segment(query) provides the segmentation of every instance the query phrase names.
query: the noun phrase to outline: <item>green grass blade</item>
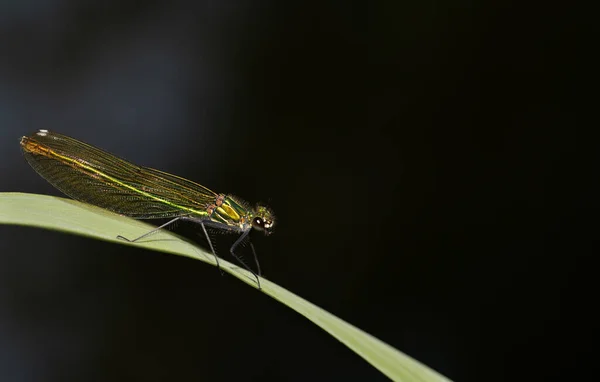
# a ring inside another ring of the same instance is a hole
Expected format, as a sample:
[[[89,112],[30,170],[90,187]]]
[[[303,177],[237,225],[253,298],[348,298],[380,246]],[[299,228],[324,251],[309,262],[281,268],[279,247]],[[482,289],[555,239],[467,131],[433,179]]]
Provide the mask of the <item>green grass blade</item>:
[[[130,243],[116,238],[117,235],[133,238],[149,231],[153,227],[143,222],[118,215],[108,211],[68,199],[39,195],[20,193],[0,193],[0,224],[9,224],[50,229],[126,245],[132,245],[162,252],[190,257],[215,265],[214,256],[201,250],[184,239],[168,231],[161,231],[140,243]],[[266,279],[260,278],[263,292],[298,312],[329,333],[394,381],[413,382],[451,381],[445,377],[385,343]],[[256,288],[253,276],[246,271],[220,258],[220,266],[227,272],[251,286]]]

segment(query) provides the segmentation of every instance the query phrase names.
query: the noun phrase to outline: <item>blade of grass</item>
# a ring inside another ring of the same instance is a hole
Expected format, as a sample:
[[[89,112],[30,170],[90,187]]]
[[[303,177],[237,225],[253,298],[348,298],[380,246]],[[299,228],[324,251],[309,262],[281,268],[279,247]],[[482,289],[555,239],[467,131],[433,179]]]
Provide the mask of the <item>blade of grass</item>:
[[[137,237],[154,227],[140,221],[121,216],[99,208],[67,199],[42,195],[19,193],[0,193],[0,224],[11,224],[55,230],[126,245],[132,245],[166,253],[190,257],[215,265],[212,254],[202,251],[184,239],[168,231],[161,231],[140,243],[130,243],[116,238],[118,234],[128,237]],[[450,380],[426,366],[367,333],[266,279],[261,278],[262,291],[266,294],[288,306],[307,318],[343,343],[391,379],[395,381],[404,381],[429,382]],[[253,276],[248,272],[225,260],[220,259],[221,268],[251,286],[256,287]]]

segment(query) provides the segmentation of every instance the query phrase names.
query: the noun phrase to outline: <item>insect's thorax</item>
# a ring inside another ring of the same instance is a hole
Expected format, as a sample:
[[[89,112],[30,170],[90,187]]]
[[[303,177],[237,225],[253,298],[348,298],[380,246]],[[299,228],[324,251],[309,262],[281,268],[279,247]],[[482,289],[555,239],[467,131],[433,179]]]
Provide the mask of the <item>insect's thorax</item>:
[[[252,214],[251,209],[246,206],[244,202],[233,197],[221,194],[216,197],[215,203],[208,206],[207,211],[208,215],[212,221],[220,223],[229,226],[233,229],[246,230],[251,228]]]

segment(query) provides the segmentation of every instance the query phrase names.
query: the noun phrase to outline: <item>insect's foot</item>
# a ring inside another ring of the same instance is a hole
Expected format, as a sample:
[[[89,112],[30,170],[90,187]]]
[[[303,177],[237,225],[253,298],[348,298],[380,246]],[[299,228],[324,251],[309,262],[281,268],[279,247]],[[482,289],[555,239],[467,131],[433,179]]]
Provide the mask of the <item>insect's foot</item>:
[[[117,239],[121,239],[124,240],[128,242],[132,242],[133,241],[123,236],[119,235],[118,234]]]

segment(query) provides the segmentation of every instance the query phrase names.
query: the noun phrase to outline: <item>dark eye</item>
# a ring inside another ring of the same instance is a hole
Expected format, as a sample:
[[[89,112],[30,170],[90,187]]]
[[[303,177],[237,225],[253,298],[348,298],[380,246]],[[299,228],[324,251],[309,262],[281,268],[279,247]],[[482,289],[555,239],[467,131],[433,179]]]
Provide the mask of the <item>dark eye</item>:
[[[259,217],[255,217],[252,222],[253,227],[261,229],[264,229],[264,223],[263,219]]]

